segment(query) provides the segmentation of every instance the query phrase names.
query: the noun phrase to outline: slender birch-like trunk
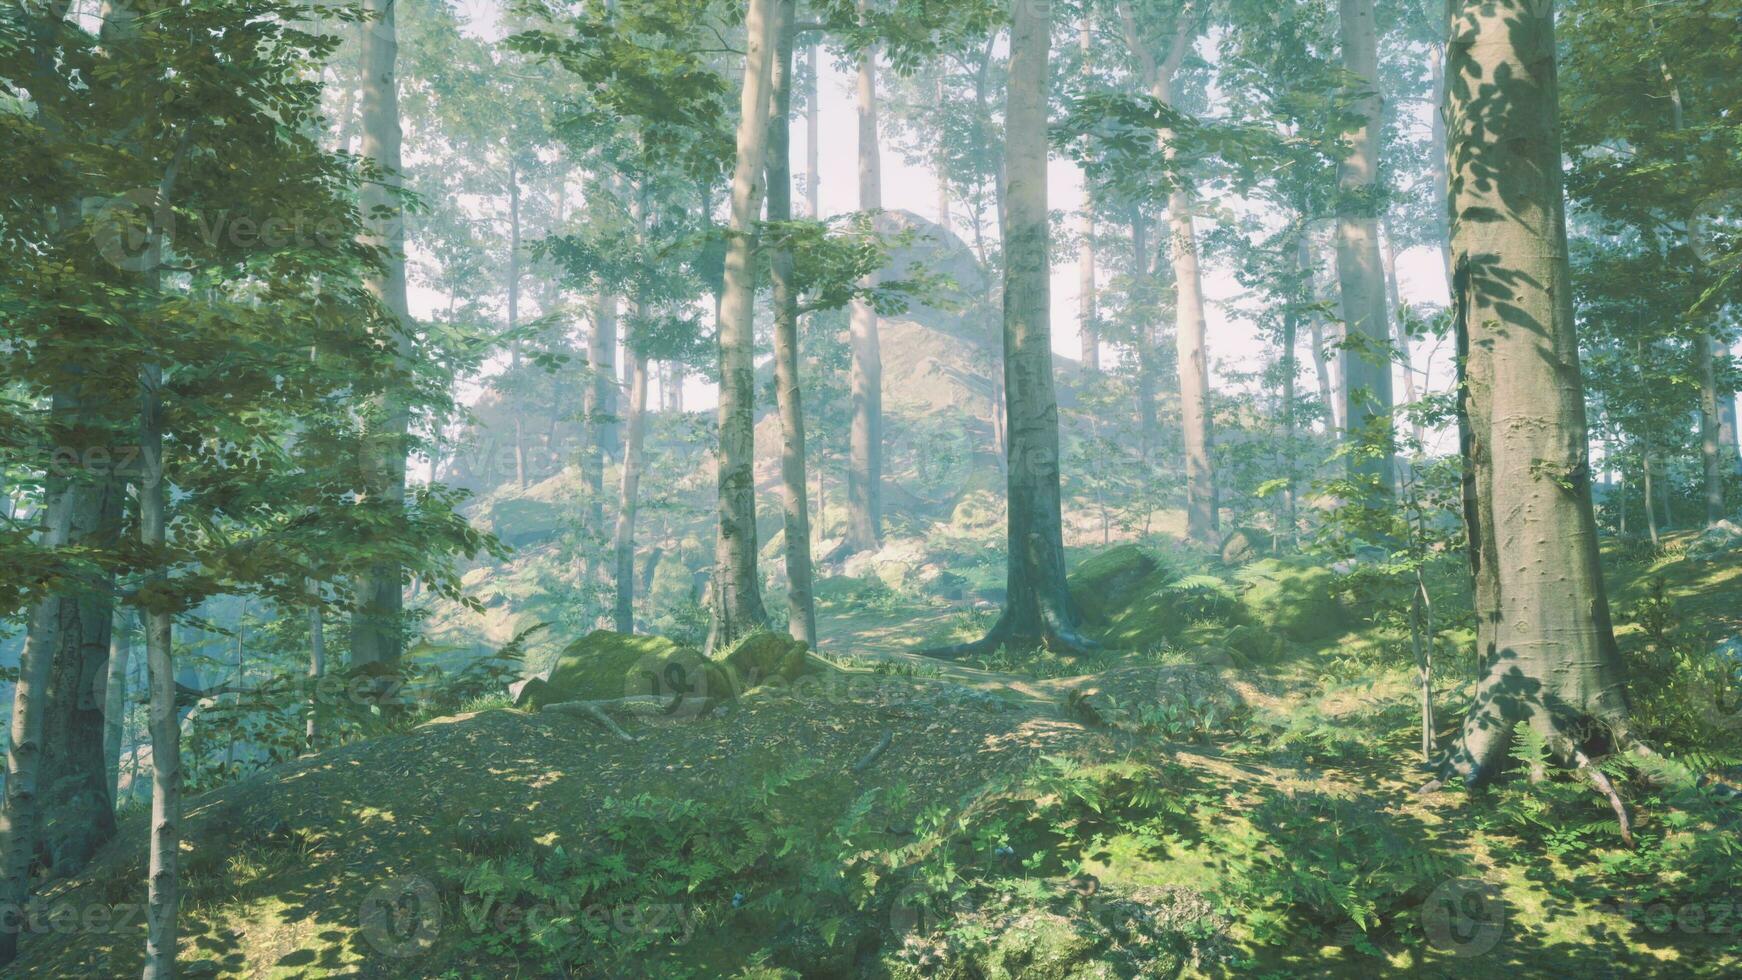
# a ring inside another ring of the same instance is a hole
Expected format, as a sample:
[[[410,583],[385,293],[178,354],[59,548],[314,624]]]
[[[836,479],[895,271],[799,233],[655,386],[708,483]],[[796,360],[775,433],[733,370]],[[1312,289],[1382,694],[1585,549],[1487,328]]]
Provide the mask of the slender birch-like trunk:
[[[1158,133],[1158,141],[1174,182],[1167,201],[1170,254],[1176,294],[1175,336],[1186,481],[1187,537],[1201,543],[1214,543],[1219,529],[1211,445],[1211,425],[1205,307],[1192,195],[1177,167],[1179,155],[1176,134],[1164,127]],[[1122,2],[1119,9],[1130,49],[1155,100],[1172,107],[1176,77],[1198,34],[1197,4],[1186,4],[1177,13],[1172,37],[1159,60],[1142,41],[1129,5]]]
[[[1375,493],[1391,495],[1395,483],[1394,450],[1390,416],[1393,406],[1391,353],[1392,338],[1379,236],[1380,183],[1378,174],[1383,102],[1378,90],[1377,36],[1373,0],[1340,0],[1340,33],[1344,68],[1366,85],[1368,94],[1357,103],[1364,122],[1346,135],[1351,149],[1339,166],[1339,190],[1336,250],[1339,285],[1347,336],[1344,353],[1343,418],[1348,434],[1363,449],[1349,456],[1351,472],[1373,481]]]
[[[781,31],[782,6],[777,0],[751,0],[747,17],[747,47],[736,146],[719,334],[720,368],[718,483],[718,523],[710,648],[721,649],[766,624],[767,618],[760,592],[754,472],[754,313],[756,228],[763,202],[774,46]]]
[[[794,638],[816,648],[817,636],[812,583],[811,534],[807,500],[806,441],[799,373],[798,325],[799,303],[794,276],[794,257],[789,247],[777,247],[770,260],[774,310],[774,361],[777,404],[782,430],[781,472],[785,562],[788,584],[789,632]],[[774,53],[771,106],[767,145],[767,215],[770,222],[792,221],[790,146],[795,0],[778,0],[781,6],[781,30]]]
[[[364,186],[359,194],[368,243],[385,251],[384,268],[364,283],[383,308],[398,362],[408,365],[413,355],[405,269],[403,208],[396,190],[400,179],[402,138],[396,76],[397,51],[396,0],[366,0],[365,11],[372,21],[364,36],[361,100],[362,136],[361,155],[374,163],[385,177]],[[390,382],[371,408],[363,448],[364,476],[369,490],[365,505],[379,510],[396,522],[403,512],[410,417],[409,392]],[[403,608],[402,567],[396,560],[373,561],[355,583],[358,600],[351,627],[351,666],[378,665],[397,666],[402,654],[401,623]]]
[[[881,378],[882,372],[878,319],[875,309],[865,300],[854,300],[850,315],[850,393],[852,412],[849,436],[848,499],[849,508],[847,542],[851,551],[873,550],[881,546],[882,404]],[[876,87],[877,47],[870,46],[860,54],[857,72],[859,210],[874,211],[882,209],[878,106]],[[872,273],[861,283],[865,287],[875,286],[880,273]],[[861,18],[867,14],[870,0],[859,0]]]

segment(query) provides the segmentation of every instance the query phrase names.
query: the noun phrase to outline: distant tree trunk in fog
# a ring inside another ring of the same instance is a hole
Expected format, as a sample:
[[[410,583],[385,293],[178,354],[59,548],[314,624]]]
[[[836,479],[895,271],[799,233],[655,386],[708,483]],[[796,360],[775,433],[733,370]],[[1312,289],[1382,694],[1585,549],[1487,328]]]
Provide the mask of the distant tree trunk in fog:
[[[1694,338],[1694,353],[1700,377],[1700,427],[1706,524],[1713,524],[1725,518],[1725,481],[1720,434],[1719,395],[1714,356],[1715,343],[1711,335],[1702,331]]]
[[[754,258],[756,227],[762,212],[774,47],[781,30],[782,7],[779,0],[751,0],[747,20],[747,43],[740,118],[738,123],[719,335],[720,371],[718,481],[718,524],[710,648],[723,649],[742,636],[766,625],[767,618],[760,593],[754,471],[754,296],[756,288]]]
[[[1177,301],[1175,331],[1186,483],[1187,537],[1201,543],[1214,543],[1219,527],[1211,450],[1208,358],[1206,348],[1206,321],[1199,253],[1195,229],[1194,201],[1182,175],[1175,173],[1168,203],[1170,257],[1174,275]],[[1130,48],[1156,101],[1171,107],[1176,76],[1197,35],[1196,9],[1188,6],[1179,12],[1174,35],[1160,60],[1142,43],[1128,5],[1121,3],[1120,12]],[[1157,136],[1165,159],[1171,166],[1178,161],[1177,141],[1172,130],[1161,129]]]
[[[410,317],[406,291],[403,209],[395,188],[401,172],[401,128],[396,77],[397,44],[394,0],[368,0],[364,7],[373,20],[364,35],[361,99],[362,135],[361,156],[373,162],[385,176],[383,181],[364,184],[359,194],[369,242],[385,251],[383,273],[366,281],[366,287],[389,315],[389,327],[400,364],[409,364],[413,354]],[[401,623],[403,606],[402,568],[396,560],[373,561],[355,583],[359,603],[351,620],[351,666],[398,665],[402,653]],[[407,391],[390,384],[373,407],[364,442],[364,474],[370,503],[398,520],[403,512],[410,413]]]
[[[1062,533],[1058,415],[1051,343],[1046,169],[1049,20],[1049,0],[1028,0],[1014,5],[1011,32],[1006,141],[1004,372],[1010,448],[1007,484],[1007,599],[1003,614],[984,639],[933,653],[955,658],[991,650],[1000,645],[1044,644],[1067,651],[1093,646],[1078,634],[1080,617],[1068,591]]]
[[[625,353],[629,361],[630,382],[616,521],[613,536],[614,629],[622,634],[634,633],[635,557],[635,531],[643,457],[649,383],[649,362],[636,331],[647,315],[645,296],[637,288],[631,324],[625,336]],[[630,191],[630,221],[635,230],[637,250],[646,249],[648,224],[647,195],[644,186],[636,185]]]
[[[1648,442],[1642,454],[1642,500],[1647,526],[1649,539],[1654,547],[1660,546],[1660,530],[1657,509],[1657,498],[1655,485],[1653,456]]]
[[[1146,461],[1150,460],[1158,433],[1155,357],[1155,331],[1152,323],[1141,322],[1135,325],[1134,343],[1137,365],[1137,399],[1140,457]],[[1149,245],[1147,221],[1139,208],[1133,206],[1131,219],[1133,280],[1145,288],[1153,288],[1153,264]]]
[[[603,535],[604,462],[617,431],[615,420],[617,391],[615,357],[617,342],[617,297],[602,291],[597,298],[593,328],[588,337],[587,360],[591,377],[583,390],[583,413],[586,424],[586,435],[581,457],[581,481],[589,500],[587,526],[593,533]]]
[[[1462,364],[1460,429],[1466,453],[1466,506],[1478,628],[1479,679],[1476,696],[1446,769],[1476,784],[1502,768],[1513,727],[1525,720],[1545,737],[1561,763],[1583,766],[1592,751],[1626,744],[1627,700],[1602,574],[1592,502],[1588,433],[1567,253],[1552,3],[1539,0],[1452,0],[1448,72],[1454,318]]]
[[[820,219],[820,127],[818,79],[819,71],[820,47],[813,45],[807,49],[807,67],[804,73],[804,110],[807,136],[805,194],[807,209],[806,218]]]
[[[881,546],[882,411],[881,384],[882,371],[877,313],[865,300],[854,300],[850,316],[852,417],[849,438],[848,499],[849,508],[847,542],[851,551],[873,550]],[[860,54],[857,76],[859,207],[863,212],[882,209],[878,108],[876,88],[877,49],[873,45]],[[862,285],[873,286],[881,274],[871,273]],[[868,0],[859,0],[861,18],[868,12]]]
[[[1083,205],[1079,216],[1081,241],[1079,260],[1079,300],[1081,365],[1087,371],[1096,373],[1100,371],[1096,272],[1094,194],[1091,180],[1085,168],[1082,181]],[[1093,50],[1093,34],[1091,19],[1085,14],[1079,23],[1079,52],[1082,70],[1087,73]]]
[[[520,198],[516,160],[511,146],[509,150],[508,173],[510,238],[507,295],[507,326],[511,336],[510,347],[511,356],[510,373],[511,384],[518,383],[520,364],[520,340],[514,334],[519,324],[521,231],[520,214]],[[528,486],[523,414],[515,396],[505,392],[503,403],[511,412],[514,422],[514,450],[516,481],[519,488],[523,490]]]
[[[1094,238],[1095,226],[1091,205],[1086,201],[1079,218],[1079,232],[1081,239],[1079,258],[1079,330],[1081,367],[1088,372],[1099,373],[1099,339],[1097,323],[1097,280]],[[1085,196],[1089,192],[1085,183]]]
[[[1308,317],[1313,360],[1319,397],[1326,413],[1326,425],[1328,433],[1337,434],[1340,430],[1339,408],[1330,372],[1324,316],[1315,309]],[[1309,237],[1304,236],[1301,246],[1302,258],[1308,271],[1307,286],[1315,302],[1322,299],[1317,286],[1317,255]]]
[[[1345,322],[1352,345],[1346,344],[1344,355],[1343,416],[1347,432],[1358,441],[1369,441],[1372,451],[1350,456],[1351,472],[1375,480],[1378,494],[1391,494],[1395,483],[1390,414],[1393,409],[1390,316],[1387,307],[1378,223],[1379,161],[1383,101],[1378,92],[1377,39],[1373,0],[1340,0],[1340,33],[1344,68],[1364,84],[1369,94],[1357,103],[1365,121],[1347,135],[1352,150],[1339,166],[1337,268]]]
[[[632,339],[628,353],[631,376],[617,516],[613,537],[615,600],[614,607],[614,628],[621,633],[634,633],[634,535],[639,484],[642,466],[648,380],[648,359],[636,351]]]
[[[1404,315],[1397,269],[1398,251],[1388,220],[1382,220],[1383,264],[1387,303],[1395,329],[1393,341],[1398,352],[1406,402],[1413,405],[1420,399],[1413,364],[1412,345]],[[1418,446],[1425,440],[1425,429],[1418,420],[1412,423],[1412,434]]]
[[[799,298],[794,284],[794,257],[789,247],[776,248],[770,258],[774,313],[774,362],[777,402],[782,432],[781,471],[785,561],[788,583],[789,633],[815,649],[817,638],[813,596],[805,448],[806,439],[801,396],[798,339]],[[792,185],[790,161],[790,122],[793,81],[793,29],[796,0],[780,0],[780,34],[774,52],[770,119],[767,141],[767,217],[770,222],[792,221]]]

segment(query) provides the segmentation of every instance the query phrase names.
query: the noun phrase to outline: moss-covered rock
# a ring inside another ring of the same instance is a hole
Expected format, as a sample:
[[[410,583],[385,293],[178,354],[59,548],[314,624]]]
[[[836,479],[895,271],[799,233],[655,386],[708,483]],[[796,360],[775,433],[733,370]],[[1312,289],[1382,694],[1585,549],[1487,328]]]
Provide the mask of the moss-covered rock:
[[[494,501],[489,507],[487,518],[490,528],[503,542],[518,547],[522,547],[554,539],[567,525],[571,516],[565,508],[557,503],[525,497],[509,497]]]
[[[1087,629],[1108,646],[1125,649],[1149,649],[1173,638],[1187,625],[1180,602],[1166,591],[1174,576],[1172,570],[1154,555],[1134,545],[1122,545],[1094,555],[1081,563],[1069,578],[1072,596],[1084,616]]]
[[[1315,643],[1337,636],[1348,629],[1349,617],[1336,596],[1337,575],[1331,570],[1298,562],[1272,558],[1256,562],[1242,569],[1238,577],[1244,586],[1240,600],[1243,617],[1249,625],[1304,643]]]
[[[539,684],[527,683],[517,700],[518,706],[534,710],[558,702],[607,700],[644,695],[667,697],[683,693],[686,698],[705,702],[729,699],[737,692],[728,670],[697,652],[659,636],[627,635],[600,629],[572,643],[559,654],[549,676]]]
[[[783,634],[767,631],[749,634],[737,642],[719,660],[730,670],[739,689],[747,689],[775,680],[791,682],[804,675],[809,667],[806,644]]]
[[[1231,566],[1239,566],[1257,560],[1273,553],[1275,546],[1275,537],[1265,530],[1253,528],[1236,528],[1223,539],[1221,550],[1221,558],[1224,564]]]

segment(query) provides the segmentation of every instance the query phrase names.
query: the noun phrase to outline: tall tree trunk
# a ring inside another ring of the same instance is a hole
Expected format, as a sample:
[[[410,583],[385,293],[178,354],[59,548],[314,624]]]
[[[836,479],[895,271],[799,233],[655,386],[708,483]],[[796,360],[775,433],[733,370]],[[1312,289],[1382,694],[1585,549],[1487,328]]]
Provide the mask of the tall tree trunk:
[[[1139,457],[1147,462],[1151,459],[1158,433],[1155,355],[1155,325],[1145,321],[1135,324],[1134,343],[1137,366],[1136,388],[1139,432]],[[1139,207],[1133,207],[1131,220],[1133,280],[1145,290],[1153,289],[1152,259],[1148,239],[1148,224]]]
[[[1657,506],[1657,497],[1654,476],[1654,458],[1648,442],[1642,454],[1643,494],[1642,500],[1644,508],[1649,540],[1654,548],[1661,545]]]
[[[364,35],[361,100],[362,132],[361,155],[380,169],[382,181],[365,184],[359,196],[369,244],[384,250],[384,269],[365,284],[386,315],[386,328],[401,364],[409,363],[413,355],[410,318],[406,290],[403,209],[396,191],[401,169],[401,129],[396,78],[397,42],[394,0],[366,0],[365,11],[374,21]],[[391,526],[403,518],[410,409],[407,390],[389,381],[370,413],[363,450],[368,507],[381,511]],[[351,627],[351,659],[353,667],[369,665],[398,666],[402,652],[401,623],[403,608],[402,567],[391,559],[372,562],[355,583],[358,600]]]
[[[1086,208],[1080,219],[1082,242],[1079,263],[1080,358],[1083,370],[1098,374],[1100,370],[1099,349],[1100,345],[1097,321],[1098,307],[1096,261],[1094,241],[1095,225],[1092,215]]]
[[[172,650],[172,614],[167,608],[148,608],[145,615],[149,694],[149,729],[152,749],[153,784],[148,863],[147,945],[144,980],[168,980],[173,977],[177,947],[178,876],[181,817],[180,725],[175,706],[175,680]],[[141,428],[141,447],[145,473],[140,487],[142,540],[145,548],[160,551],[166,543],[167,493],[164,485],[161,368],[151,364],[142,370],[144,397]],[[149,583],[161,588],[167,585],[167,573],[158,564]]]
[[[873,550],[881,546],[882,404],[881,380],[882,372],[877,313],[868,301],[854,300],[850,316],[851,376],[850,380],[852,415],[849,437],[848,498],[849,509],[847,543],[851,551]],[[876,90],[876,46],[871,46],[861,53],[857,74],[859,210],[874,211],[882,209],[878,106]],[[872,272],[861,284],[874,287],[880,274]],[[870,0],[859,0],[861,18],[867,14]]]
[[[510,238],[507,293],[507,324],[511,339],[510,385],[518,385],[521,362],[519,338],[514,335],[519,323],[521,231],[519,177],[513,147],[509,146],[508,183],[510,207]],[[510,393],[505,399],[511,410],[514,422],[514,454],[517,486],[524,491],[528,485],[527,464],[523,414],[515,396]]]
[[[1390,416],[1393,407],[1391,354],[1392,338],[1379,239],[1379,157],[1383,104],[1378,88],[1377,39],[1373,0],[1340,0],[1340,31],[1344,68],[1364,83],[1369,93],[1358,102],[1365,122],[1348,134],[1350,151],[1339,166],[1337,258],[1339,284],[1348,336],[1344,357],[1344,417],[1348,434],[1364,449],[1349,456],[1352,473],[1373,481],[1375,492],[1385,496],[1394,490],[1393,440]]]
[[[126,624],[130,610],[123,608],[118,610],[111,628],[111,642],[103,697],[104,735],[104,755],[109,800],[113,806],[117,802],[120,757],[124,735],[128,671],[132,649],[132,635]]]
[[[1738,464],[1742,459],[1742,447],[1738,441],[1738,419],[1735,392],[1720,387],[1717,408],[1720,451],[1728,469],[1733,473],[1738,472]]]
[[[1398,274],[1398,251],[1388,220],[1382,220],[1382,236],[1384,244],[1383,259],[1387,301],[1394,327],[1394,342],[1398,355],[1406,402],[1412,406],[1419,401],[1420,395],[1413,365],[1412,346],[1401,298]],[[1411,420],[1411,429],[1414,445],[1424,447],[1426,435],[1422,422],[1417,418]]]
[[[1525,720],[1545,736],[1563,763],[1582,764],[1588,753],[1624,740],[1627,711],[1623,667],[1615,644],[1599,559],[1590,483],[1589,443],[1566,246],[1552,3],[1535,0],[1453,0],[1448,69],[1452,245],[1456,266],[1454,312],[1463,366],[1463,440],[1467,450],[1466,509],[1476,590],[1480,676],[1476,696],[1447,769],[1474,783],[1490,777],[1502,766],[1513,725]]]
[[[1341,430],[1339,403],[1331,377],[1324,317],[1318,310],[1313,310],[1308,317],[1313,362],[1319,397],[1326,413],[1327,432],[1334,435]],[[1319,302],[1323,297],[1318,287],[1317,272],[1317,255],[1309,236],[1302,239],[1302,261],[1306,263],[1308,274],[1307,286],[1314,301]]]
[[[800,365],[798,342],[799,299],[794,282],[794,257],[789,246],[776,247],[770,261],[774,311],[774,361],[777,402],[782,432],[781,471],[785,561],[788,584],[789,631],[793,638],[816,648],[817,636],[812,585],[811,535],[807,501],[806,442],[799,375]],[[778,0],[781,7],[781,30],[774,54],[770,119],[767,143],[767,215],[770,222],[792,221],[790,146],[795,0]]]
[[[588,496],[588,527],[596,535],[603,534],[604,462],[616,434],[616,365],[618,298],[602,291],[598,297],[593,328],[589,333],[587,358],[591,377],[583,392],[587,434],[581,458],[581,479]]]
[[[820,55],[820,47],[813,45],[807,49],[807,67],[804,73],[804,111],[807,137],[806,156],[805,193],[807,211],[806,217],[815,220],[820,219],[820,121],[818,84]]]
[[[1195,230],[1194,199],[1178,169],[1179,157],[1176,134],[1165,127],[1158,132],[1159,145],[1171,171],[1172,188],[1168,201],[1170,258],[1175,282],[1176,301],[1175,334],[1186,482],[1187,537],[1202,544],[1215,542],[1219,526],[1211,449],[1208,359],[1206,348],[1206,322],[1199,253]],[[1176,77],[1198,34],[1197,6],[1188,4],[1177,13],[1173,37],[1159,60],[1142,42],[1128,4],[1122,2],[1119,9],[1129,46],[1156,101],[1172,107]]]
[[[1719,394],[1713,353],[1714,341],[1710,334],[1701,331],[1694,339],[1694,352],[1700,378],[1700,427],[1706,524],[1713,524],[1725,518],[1725,481],[1720,434]]]
[[[644,321],[647,313],[645,296],[638,287],[634,302],[634,312],[624,345],[630,372],[630,384],[616,523],[613,536],[614,629],[623,634],[634,633],[635,557],[635,531],[644,448],[649,380],[649,362],[634,327]],[[638,250],[646,250],[647,196],[644,184],[633,188],[630,211]]]
[[[310,660],[308,672],[310,691],[305,732],[305,747],[311,751],[317,748],[322,732],[322,708],[319,691],[321,679],[325,676],[326,662],[322,590],[319,582],[309,578],[305,585],[309,600],[307,619],[310,636]]]
[[[1446,121],[1442,111],[1431,112],[1431,163],[1435,181],[1434,186],[1442,200],[1450,200]],[[1430,86],[1438,105],[1443,107],[1447,102],[1445,79],[1446,46],[1436,43],[1431,50],[1429,58]],[[1453,267],[1449,227],[1442,212],[1436,241],[1441,260],[1446,288],[1449,296],[1453,281]]]
[[[1094,645],[1079,635],[1080,616],[1067,587],[1062,531],[1058,416],[1051,344],[1046,171],[1049,20],[1049,0],[1028,0],[1014,5],[1011,32],[1006,137],[1006,167],[1004,327],[1004,370],[1010,451],[1007,484],[1007,599],[1004,611],[987,636],[976,642],[935,652],[934,656],[955,657],[985,652],[1003,644],[1020,645],[1043,642],[1056,649],[1077,650]]]
[[[774,47],[782,29],[782,6],[779,0],[751,0],[747,17],[747,43],[740,118],[738,123],[719,335],[720,365],[718,483],[718,525],[710,648],[721,649],[766,624],[767,618],[760,593],[754,471],[754,315],[756,227],[763,203]]]
[[[75,867],[114,831],[112,805],[107,798],[102,704],[91,702],[97,676],[105,676],[113,604],[108,580],[74,581],[34,606],[14,685],[3,816],[0,820],[0,854],[4,855],[5,884],[0,910],[24,910],[29,895],[30,869],[40,846],[60,868]],[[55,553],[70,548],[115,549],[122,490],[113,476],[73,465],[69,473],[50,472],[40,545]],[[73,447],[75,460],[89,458],[85,450],[107,445],[108,436],[84,402],[100,395],[71,384],[53,397],[49,415],[67,426],[56,431],[58,445]],[[0,916],[0,965],[14,959],[21,923],[19,915]],[[90,730],[90,752],[76,752],[79,732]],[[79,686],[78,676],[89,673],[91,683]]]
[[[646,356],[636,351],[632,339],[628,351],[631,379],[617,518],[613,536],[615,597],[614,621],[616,632],[634,633],[634,533],[642,464],[648,381],[648,364]]]

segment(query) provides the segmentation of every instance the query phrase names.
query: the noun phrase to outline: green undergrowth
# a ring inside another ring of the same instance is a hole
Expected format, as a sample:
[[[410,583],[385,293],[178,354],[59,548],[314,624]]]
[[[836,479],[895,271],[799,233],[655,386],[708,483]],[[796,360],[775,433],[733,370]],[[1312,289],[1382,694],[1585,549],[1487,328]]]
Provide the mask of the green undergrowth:
[[[1736,632],[1742,575],[1677,553],[1607,557],[1638,732],[1659,754],[1603,761],[1628,810],[1632,844],[1590,778],[1553,770],[1528,728],[1515,734],[1514,773],[1486,788],[1421,794],[1420,710],[1409,635],[1344,590],[1342,578],[1281,557],[1227,569],[1186,556],[1119,547],[1079,563],[1072,583],[1100,638],[1140,637],[1075,660],[1030,650],[987,662],[1027,697],[970,697],[946,664],[862,656],[838,639],[818,663],[879,686],[865,702],[803,701],[777,690],[669,721],[640,721],[631,745],[589,726],[506,708],[501,694],[461,686],[451,696],[479,713],[355,743],[191,801],[185,909],[190,976],[546,976],[994,978],[1041,980],[1170,976],[1725,976],[1742,969],[1741,806],[1726,795],[1738,760],[1734,675],[1714,646]],[[114,939],[35,937],[23,960],[40,976],[137,973],[138,933]],[[1436,619],[1436,740],[1453,739],[1472,695],[1469,627],[1444,609]],[[124,843],[55,900],[127,902],[137,898],[144,814],[130,813]],[[682,645],[596,635],[566,645],[571,660],[609,640],[622,659],[576,675],[573,692],[619,697],[650,651],[661,668]],[[819,588],[824,604],[872,602],[868,630],[921,621],[937,610],[878,581],[835,579]],[[789,643],[751,639],[719,659],[742,675],[777,676],[792,659]],[[432,907],[441,925],[419,946],[418,914]],[[387,919],[369,920],[370,897],[388,887]]]

